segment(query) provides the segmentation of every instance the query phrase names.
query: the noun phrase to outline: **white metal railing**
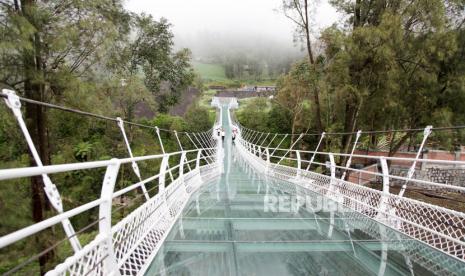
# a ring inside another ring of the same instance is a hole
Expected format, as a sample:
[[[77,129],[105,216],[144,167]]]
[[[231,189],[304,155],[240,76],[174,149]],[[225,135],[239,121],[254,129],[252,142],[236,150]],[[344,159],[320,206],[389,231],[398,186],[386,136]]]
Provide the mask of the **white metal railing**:
[[[46,229],[61,223],[67,237],[21,264],[6,273],[13,274],[67,240],[70,244],[75,253],[46,274],[51,275],[141,275],[148,267],[191,195],[204,183],[221,174],[223,164],[222,145],[212,131],[217,125],[208,131],[197,133],[184,133],[195,148],[190,150],[184,149],[176,131],[172,132],[181,151],[166,153],[158,128],[125,121],[120,118],[113,118],[18,97],[13,91],[4,89],[0,95],[4,98],[7,105],[13,112],[23,134],[37,167],[6,169],[0,171],[0,180],[8,180],[20,178],[41,176],[44,183],[44,189],[48,199],[58,214],[42,221],[0,237],[0,249],[3,249],[26,238],[33,236]],[[116,122],[120,130],[130,157],[122,159],[44,166],[29,133],[21,112],[21,101],[37,104],[79,114]],[[96,170],[106,168],[101,186],[100,197],[70,210],[64,210],[61,196],[56,185],[52,181],[49,175],[80,170]],[[134,157],[123,124],[130,124],[155,129],[162,154]],[[144,198],[143,203],[115,224],[112,224],[112,217],[119,208],[113,208],[115,198],[131,197],[128,193],[140,189],[142,193],[132,199]],[[131,165],[133,171],[139,181],[116,191],[115,186],[121,166],[126,164]],[[77,232],[70,221],[71,218],[90,211],[98,208],[98,219]],[[159,160],[160,166],[159,171],[152,171],[149,177],[143,178],[139,170],[138,162]],[[93,225],[98,225],[98,230],[94,239],[82,248],[78,236]],[[180,160],[176,164],[173,159]],[[151,188],[146,188],[149,183]]]
[[[421,159],[417,158],[406,158],[364,155],[335,153],[318,151],[321,138],[315,151],[305,151],[293,149],[295,142],[289,149],[279,148],[282,141],[278,144],[278,148],[269,148],[270,143],[265,147],[263,137],[259,138],[259,134],[250,132],[238,124],[234,126],[239,129],[238,140],[238,149],[247,161],[255,168],[271,176],[291,182],[298,186],[326,196],[350,208],[438,249],[463,261],[465,257],[465,214],[457,211],[419,201],[414,199],[403,197],[403,193],[408,183],[421,187],[460,192],[465,192],[465,187],[431,181],[416,179],[412,177],[417,164],[422,162],[438,164],[464,166],[465,162],[457,161]],[[381,179],[383,187],[382,191],[347,181],[347,174],[356,172],[375,176]],[[398,161],[413,163],[407,177],[389,174],[389,163]],[[350,167],[350,162],[353,158],[364,159],[381,166],[381,172],[356,169]],[[390,189],[390,181],[398,181],[403,187],[400,194],[394,194]],[[349,160],[346,166],[337,165],[335,159],[344,157]],[[317,166],[327,171],[328,175],[311,171]],[[342,177],[337,175],[337,170],[341,171]],[[308,161],[302,156],[311,156]],[[315,161],[316,156],[321,162]]]
[[[47,274],[50,275],[60,275],[77,274],[134,275],[144,270],[151,256],[154,256],[172,225],[176,220],[191,194],[204,182],[216,176],[220,170],[221,162],[215,156],[209,155],[202,156],[202,153],[212,150],[216,153],[216,148],[204,148],[156,155],[71,164],[0,170],[0,180],[4,180],[46,174],[53,174],[88,169],[106,168],[106,172],[103,180],[100,197],[97,199],[30,226],[11,233],[0,238],[0,249],[16,242],[94,208],[99,208],[99,215],[98,222],[99,228],[97,237],[91,242]],[[122,196],[150,182],[159,181],[151,190],[157,189],[158,193],[145,202],[123,219],[113,226],[111,221],[112,213],[112,203],[115,198]],[[118,191],[113,190],[121,165],[144,161],[162,159],[160,172]],[[165,181],[165,176],[174,170],[178,171],[178,176],[166,188]],[[179,164],[167,170],[168,160],[176,156],[181,158]],[[208,160],[211,156],[215,161],[201,165],[202,160]],[[187,156],[193,154],[197,157],[188,160]],[[188,169],[187,164],[194,163],[192,169]]]

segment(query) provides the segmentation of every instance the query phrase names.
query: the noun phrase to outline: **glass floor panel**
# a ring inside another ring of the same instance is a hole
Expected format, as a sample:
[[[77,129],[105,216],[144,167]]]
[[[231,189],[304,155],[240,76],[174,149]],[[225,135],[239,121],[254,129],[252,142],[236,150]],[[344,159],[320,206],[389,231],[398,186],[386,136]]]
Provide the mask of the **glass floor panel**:
[[[148,275],[350,275],[465,275],[465,263],[447,255],[421,242],[412,239],[363,215],[341,207],[334,209],[324,207],[333,206],[329,200],[324,199],[318,208],[314,208],[313,204],[297,203],[296,195],[313,199],[321,198],[316,194],[299,189],[293,184],[268,177],[250,167],[237,152],[231,141],[227,109],[223,108],[223,126],[227,132],[224,144],[225,154],[225,173],[218,179],[204,185],[193,195],[145,274]]]

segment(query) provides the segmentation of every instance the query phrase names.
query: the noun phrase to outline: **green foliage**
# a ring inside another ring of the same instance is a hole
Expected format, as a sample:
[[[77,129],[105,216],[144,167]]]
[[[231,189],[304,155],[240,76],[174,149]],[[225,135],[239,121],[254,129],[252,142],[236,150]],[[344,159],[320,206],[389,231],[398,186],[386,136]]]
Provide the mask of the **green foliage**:
[[[292,116],[291,112],[275,102],[266,98],[248,98],[239,100],[239,108],[235,113],[237,119],[246,127],[259,130],[265,132],[287,133],[291,131],[292,121]]]
[[[212,118],[208,109],[204,107],[202,107],[198,105],[192,105],[187,111],[185,117],[185,118],[187,125],[187,130],[191,132],[201,132],[209,130],[213,124],[214,120],[214,117]]]
[[[142,68],[145,76],[145,85],[156,97],[159,104],[158,109],[162,112],[166,112],[170,106],[176,104],[181,93],[193,80],[195,75],[190,63],[191,52],[187,49],[182,49],[177,52],[173,53],[173,35],[170,29],[171,26],[165,18],[155,22],[152,17],[143,14],[137,18],[135,23],[137,35],[136,39],[130,45],[130,52],[133,53],[129,60],[130,64],[130,72],[133,74]],[[161,86],[166,83],[165,87]]]
[[[77,161],[84,161],[89,160],[93,149],[93,145],[91,143],[87,142],[82,142],[75,146],[74,151],[74,155]]]

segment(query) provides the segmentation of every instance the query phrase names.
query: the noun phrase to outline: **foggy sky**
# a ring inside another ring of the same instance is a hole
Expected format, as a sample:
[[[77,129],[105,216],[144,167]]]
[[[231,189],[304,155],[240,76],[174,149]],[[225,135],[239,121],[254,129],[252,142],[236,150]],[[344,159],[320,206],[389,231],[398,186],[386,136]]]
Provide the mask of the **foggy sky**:
[[[167,18],[169,22],[173,24],[176,44],[184,44],[177,46],[186,47],[200,34],[210,33],[222,37],[250,37],[254,36],[267,37],[290,47],[294,47],[293,36],[294,25],[280,13],[275,10],[280,6],[281,0],[126,0],[125,7],[134,12],[152,14],[157,20],[161,17]],[[339,17],[335,10],[324,0],[320,0],[315,20],[320,29],[328,26],[337,21]]]

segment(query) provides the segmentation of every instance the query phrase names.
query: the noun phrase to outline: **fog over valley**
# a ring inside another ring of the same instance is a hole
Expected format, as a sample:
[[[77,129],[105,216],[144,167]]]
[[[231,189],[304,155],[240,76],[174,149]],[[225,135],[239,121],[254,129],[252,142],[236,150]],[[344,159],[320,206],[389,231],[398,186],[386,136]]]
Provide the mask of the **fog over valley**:
[[[194,60],[212,61],[228,56],[240,54],[251,55],[258,53],[265,55],[281,56],[295,59],[304,55],[301,43],[295,41],[294,36],[295,25],[279,11],[281,0],[255,0],[251,1],[243,0],[201,0],[197,1],[175,0],[159,0],[150,2],[139,0],[131,0],[126,2],[127,8],[133,12],[151,14],[156,20],[164,16],[173,26],[174,40],[177,48],[188,48],[192,51]],[[316,32],[338,21],[338,15],[334,8],[329,5],[326,0],[322,0],[318,5],[319,12],[315,14]]]

